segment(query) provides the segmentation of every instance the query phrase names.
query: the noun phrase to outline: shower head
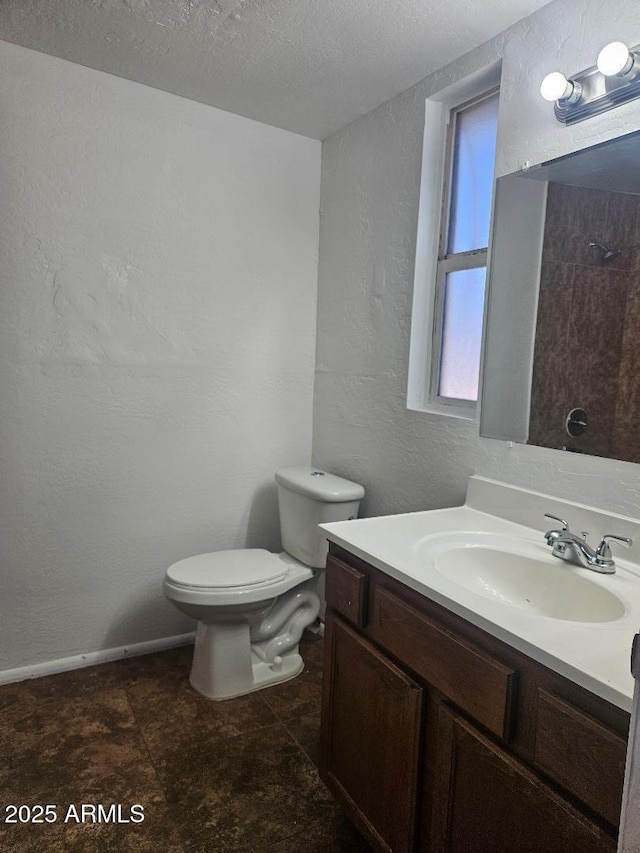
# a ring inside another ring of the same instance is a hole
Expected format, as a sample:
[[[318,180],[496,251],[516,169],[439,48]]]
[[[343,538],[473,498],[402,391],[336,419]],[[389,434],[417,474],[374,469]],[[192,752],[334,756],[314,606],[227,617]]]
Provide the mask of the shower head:
[[[589,242],[589,247],[598,248],[602,254],[601,259],[602,263],[606,263],[621,254],[621,250],[613,248],[608,247],[594,240]]]

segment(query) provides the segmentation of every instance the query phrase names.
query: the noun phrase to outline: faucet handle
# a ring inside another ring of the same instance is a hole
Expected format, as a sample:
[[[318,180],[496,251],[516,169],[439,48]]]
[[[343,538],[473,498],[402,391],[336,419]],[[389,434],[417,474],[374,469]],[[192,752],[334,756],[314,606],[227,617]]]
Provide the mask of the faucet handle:
[[[559,522],[562,526],[562,530],[568,530],[569,526],[568,522],[552,514],[548,513],[544,513],[544,517],[546,517]]]
[[[613,540],[618,542],[625,547],[630,547],[632,544],[632,538],[609,534],[604,534],[596,552],[598,558],[606,560],[611,558],[611,550],[608,543],[609,540]]]
[[[545,539],[548,545],[555,548],[556,544],[562,533],[569,530],[568,522],[550,513],[545,513],[543,516],[559,522],[562,526],[562,530],[550,530],[545,533]]]

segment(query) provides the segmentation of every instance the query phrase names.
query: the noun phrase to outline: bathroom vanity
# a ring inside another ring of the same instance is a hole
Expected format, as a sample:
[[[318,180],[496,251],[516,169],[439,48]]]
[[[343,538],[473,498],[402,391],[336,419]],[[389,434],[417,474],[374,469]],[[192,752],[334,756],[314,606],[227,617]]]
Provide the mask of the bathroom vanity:
[[[331,548],[327,561],[325,659],[322,717],[321,776],[376,851],[442,853],[565,853],[615,853],[633,685],[628,663],[631,644],[640,621],[640,579],[635,562],[620,560],[616,574],[605,578],[552,557],[542,532],[519,523],[534,507],[596,523],[602,513],[518,490],[473,477],[465,507],[325,525]],[[605,531],[632,536],[637,532],[635,520],[608,517]],[[513,577],[490,570],[504,558],[504,566],[513,565]],[[557,575],[557,595],[553,594],[554,571]]]

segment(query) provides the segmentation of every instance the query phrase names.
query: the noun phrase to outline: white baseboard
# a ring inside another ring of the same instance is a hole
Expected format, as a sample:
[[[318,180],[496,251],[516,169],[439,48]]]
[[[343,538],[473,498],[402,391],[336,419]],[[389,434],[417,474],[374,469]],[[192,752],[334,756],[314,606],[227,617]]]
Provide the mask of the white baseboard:
[[[110,649],[102,650],[18,668],[0,671],[0,685],[12,683],[112,661],[128,657],[134,657],[191,644],[194,642],[195,633],[187,633]]]

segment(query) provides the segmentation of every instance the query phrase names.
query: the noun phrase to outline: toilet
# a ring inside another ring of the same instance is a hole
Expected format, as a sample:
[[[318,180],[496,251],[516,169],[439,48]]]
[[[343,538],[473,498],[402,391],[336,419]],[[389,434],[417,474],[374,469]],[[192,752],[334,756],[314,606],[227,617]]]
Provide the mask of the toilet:
[[[324,605],[324,571],[328,543],[317,525],[357,517],[360,502],[365,493],[362,486],[324,471],[306,467],[289,467],[276,472],[283,553],[275,554],[263,549],[234,549],[196,555],[176,562],[167,569],[163,584],[164,595],[179,609],[198,621],[190,682],[194,689],[210,699],[220,700],[242,695],[294,677],[305,667],[297,647],[304,629],[315,622]]]

